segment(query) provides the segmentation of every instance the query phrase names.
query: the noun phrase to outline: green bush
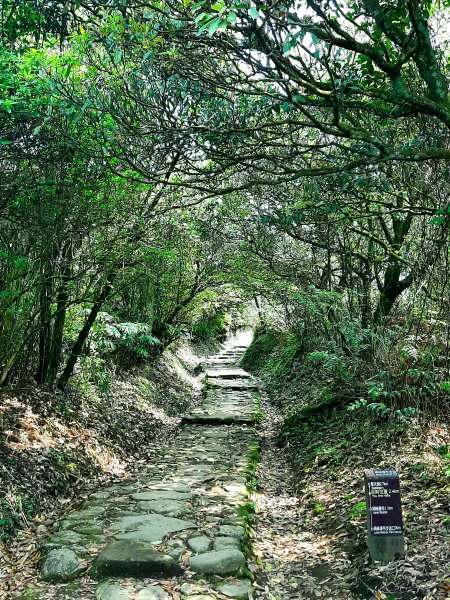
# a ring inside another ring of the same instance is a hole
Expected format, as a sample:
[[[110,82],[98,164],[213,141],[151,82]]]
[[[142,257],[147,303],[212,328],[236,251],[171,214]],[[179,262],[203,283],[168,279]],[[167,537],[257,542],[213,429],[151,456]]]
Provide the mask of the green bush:
[[[115,362],[121,366],[128,367],[148,359],[151,355],[161,344],[160,340],[152,335],[152,326],[146,323],[118,322],[107,322],[99,325],[98,329],[94,333],[94,338],[98,351],[105,355],[112,356]]]
[[[192,335],[195,340],[205,341],[214,339],[220,341],[224,341],[228,335],[230,324],[230,316],[226,313],[221,311],[217,313],[208,315],[203,315],[200,320],[195,323],[192,330]]]

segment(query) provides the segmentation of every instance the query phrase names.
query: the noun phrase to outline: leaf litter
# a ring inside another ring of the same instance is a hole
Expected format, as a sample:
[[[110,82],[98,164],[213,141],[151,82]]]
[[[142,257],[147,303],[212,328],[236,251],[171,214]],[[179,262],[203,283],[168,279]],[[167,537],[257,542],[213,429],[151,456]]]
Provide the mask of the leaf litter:
[[[262,401],[265,416],[260,425],[261,460],[259,464],[254,547],[255,558],[253,569],[256,577],[255,586],[262,600],[308,600],[316,598],[332,600],[444,600],[450,597],[450,571],[448,499],[449,483],[438,450],[448,443],[448,428],[443,424],[426,427],[410,424],[404,430],[374,422],[364,415],[354,415],[349,419],[345,409],[325,415],[315,423],[311,422],[285,448],[280,448],[278,435],[283,421],[283,414],[264,393]],[[363,468],[388,466],[397,469],[401,476],[403,510],[405,523],[406,558],[385,565],[370,562],[366,541],[366,524],[363,482]]]

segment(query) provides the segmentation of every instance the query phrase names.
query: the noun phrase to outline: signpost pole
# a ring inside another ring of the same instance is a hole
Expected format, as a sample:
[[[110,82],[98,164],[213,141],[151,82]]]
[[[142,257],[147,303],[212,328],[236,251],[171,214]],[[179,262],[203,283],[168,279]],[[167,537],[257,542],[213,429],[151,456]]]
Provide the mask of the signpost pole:
[[[400,483],[398,474],[393,470],[369,470],[364,471],[367,514],[368,543],[370,555],[373,561],[389,562],[396,558],[405,557],[400,491]]]

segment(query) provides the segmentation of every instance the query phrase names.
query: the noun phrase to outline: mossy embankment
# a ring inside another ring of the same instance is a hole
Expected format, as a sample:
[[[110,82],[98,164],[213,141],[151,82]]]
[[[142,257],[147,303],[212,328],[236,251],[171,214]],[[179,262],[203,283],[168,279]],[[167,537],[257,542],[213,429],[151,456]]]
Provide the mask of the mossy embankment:
[[[393,410],[383,413],[369,408],[361,400],[365,390],[356,373],[340,364],[324,364],[323,355],[317,352],[304,353],[293,333],[264,330],[257,333],[243,360],[243,366],[264,382],[272,402],[284,417],[278,435],[279,449],[288,455],[300,504],[301,520],[297,526],[312,533],[319,549],[320,565],[314,563],[319,597],[327,597],[327,586],[332,586],[333,598],[362,599],[384,598],[410,600],[422,598],[444,599],[448,596],[449,582],[446,567],[448,560],[448,532],[449,522],[446,507],[450,486],[450,457],[448,445],[448,428],[441,419],[423,414],[415,415]],[[407,548],[406,559],[386,566],[370,564],[366,542],[365,508],[363,484],[363,470],[369,467],[394,468],[400,473]]]

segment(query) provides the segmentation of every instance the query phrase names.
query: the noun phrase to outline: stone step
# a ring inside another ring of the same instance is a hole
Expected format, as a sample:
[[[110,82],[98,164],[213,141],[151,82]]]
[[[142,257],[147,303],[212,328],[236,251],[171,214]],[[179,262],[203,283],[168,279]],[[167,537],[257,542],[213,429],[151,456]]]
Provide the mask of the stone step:
[[[259,419],[259,413],[255,412],[247,415],[241,413],[233,414],[228,412],[221,414],[219,413],[211,414],[206,413],[202,414],[195,413],[184,415],[181,422],[194,425],[226,425],[241,424],[254,425]]]
[[[215,369],[208,368],[206,371],[206,376],[209,378],[217,378],[228,379],[243,378],[247,379],[251,377],[247,372],[242,369],[237,368],[237,369],[230,368],[228,369],[220,367]]]
[[[210,388],[224,388],[232,390],[245,390],[249,389],[256,390],[257,386],[254,381],[250,378],[239,378],[241,379],[233,378],[208,377],[206,381],[206,385]]]

